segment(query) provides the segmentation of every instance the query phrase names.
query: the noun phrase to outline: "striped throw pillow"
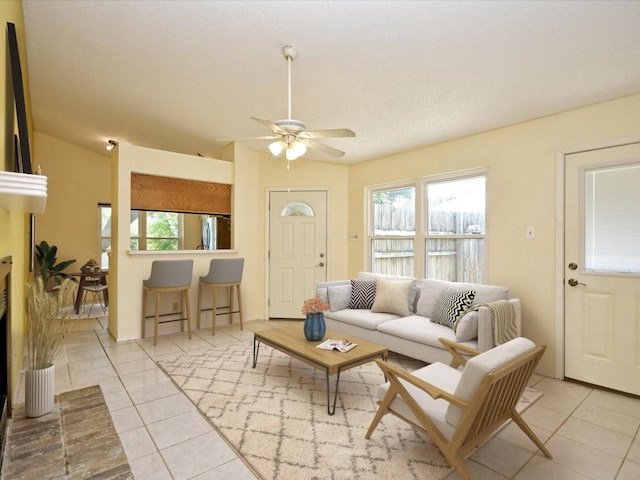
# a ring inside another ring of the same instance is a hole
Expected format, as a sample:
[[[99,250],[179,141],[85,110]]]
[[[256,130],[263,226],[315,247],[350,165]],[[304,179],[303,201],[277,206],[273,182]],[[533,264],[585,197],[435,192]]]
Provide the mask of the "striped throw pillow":
[[[351,295],[348,309],[371,309],[375,300],[376,286],[376,281],[369,281],[351,280]]]
[[[475,291],[469,290],[456,290],[446,287],[441,293],[436,301],[431,319],[432,322],[446,326],[450,328],[455,329],[456,322],[462,317],[464,313],[471,305],[475,296]]]

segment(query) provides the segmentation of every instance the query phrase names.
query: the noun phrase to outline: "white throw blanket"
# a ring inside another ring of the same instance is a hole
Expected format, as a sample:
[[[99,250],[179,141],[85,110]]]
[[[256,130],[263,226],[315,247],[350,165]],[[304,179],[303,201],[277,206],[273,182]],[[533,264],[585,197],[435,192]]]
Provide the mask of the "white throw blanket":
[[[492,318],[494,337],[494,343],[496,346],[504,343],[518,336],[515,318],[516,318],[515,309],[512,303],[506,300],[498,300],[500,301],[491,302],[475,306],[471,310],[476,310],[483,306],[488,308]]]

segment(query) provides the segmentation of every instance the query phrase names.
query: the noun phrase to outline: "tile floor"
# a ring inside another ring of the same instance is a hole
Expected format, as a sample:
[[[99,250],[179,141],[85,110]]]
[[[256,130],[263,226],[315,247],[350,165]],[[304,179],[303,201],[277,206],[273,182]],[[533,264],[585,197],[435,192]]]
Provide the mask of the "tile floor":
[[[227,479],[240,480],[257,478],[253,472],[157,366],[154,360],[238,341],[251,342],[253,330],[278,326],[282,322],[266,321],[245,322],[244,332],[237,325],[216,327],[216,336],[211,336],[209,329],[196,331],[190,341],[185,334],[173,334],[160,337],[155,348],[151,339],[116,343],[102,326],[105,319],[74,319],[64,348],[56,362],[56,386],[58,393],[96,384],[101,386],[109,409],[136,479]],[[535,376],[530,383],[545,394],[523,414],[525,419],[555,456],[553,460],[546,459],[516,427],[511,424],[466,460],[475,479],[482,480],[502,480],[507,479],[628,480],[640,478],[640,398],[621,395],[576,384]],[[452,472],[446,480],[459,479],[458,475]]]

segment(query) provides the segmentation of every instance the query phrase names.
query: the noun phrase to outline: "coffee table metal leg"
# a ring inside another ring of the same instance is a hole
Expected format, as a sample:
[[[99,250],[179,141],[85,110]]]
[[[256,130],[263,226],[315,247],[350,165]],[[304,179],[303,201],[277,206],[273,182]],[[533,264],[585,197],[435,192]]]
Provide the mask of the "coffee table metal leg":
[[[330,383],[329,379],[330,375],[328,370],[326,370],[326,379],[327,401],[327,410],[329,415],[333,415],[335,412],[338,393],[339,387],[340,376],[341,370],[339,369],[337,373],[333,403],[333,406],[331,406],[330,397]]]
[[[252,368],[256,368],[258,355],[259,351],[260,343],[258,340],[257,342],[254,336],[253,347],[253,364]]]

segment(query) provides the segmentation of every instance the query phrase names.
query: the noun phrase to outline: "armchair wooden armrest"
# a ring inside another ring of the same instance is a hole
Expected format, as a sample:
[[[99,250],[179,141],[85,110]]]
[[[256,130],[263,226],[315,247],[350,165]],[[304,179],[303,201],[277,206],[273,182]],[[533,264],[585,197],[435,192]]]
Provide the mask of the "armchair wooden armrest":
[[[467,359],[461,354],[463,353],[472,356],[480,355],[480,351],[456,342],[451,341],[444,338],[439,338],[439,340],[446,349],[450,352],[452,356],[452,360],[450,364],[451,368],[457,368],[466,365]]]

